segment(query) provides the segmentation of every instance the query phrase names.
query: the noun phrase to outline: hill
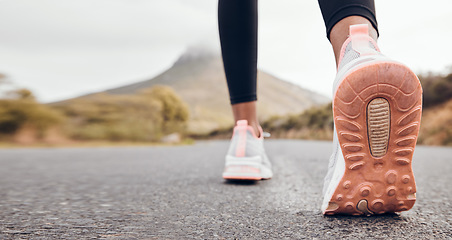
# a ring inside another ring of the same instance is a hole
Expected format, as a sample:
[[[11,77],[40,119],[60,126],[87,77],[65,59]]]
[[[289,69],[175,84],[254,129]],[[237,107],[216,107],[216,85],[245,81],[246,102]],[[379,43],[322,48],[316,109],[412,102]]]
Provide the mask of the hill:
[[[170,68],[154,78],[125,86],[107,90],[104,92],[110,94],[135,94],[141,90],[157,85],[167,85],[174,89],[177,94],[188,104],[190,115],[190,119],[188,125],[189,132],[196,133],[206,133],[215,129],[227,127],[233,125],[232,113],[230,107],[226,81],[220,55],[211,51],[200,48],[190,48],[183,54],[179,58]],[[263,121],[275,115],[285,115],[291,113],[299,113],[310,107],[326,103],[330,100],[327,97],[302,88],[294,84],[279,79],[263,71],[258,71],[258,92],[259,98],[258,107],[259,119]]]

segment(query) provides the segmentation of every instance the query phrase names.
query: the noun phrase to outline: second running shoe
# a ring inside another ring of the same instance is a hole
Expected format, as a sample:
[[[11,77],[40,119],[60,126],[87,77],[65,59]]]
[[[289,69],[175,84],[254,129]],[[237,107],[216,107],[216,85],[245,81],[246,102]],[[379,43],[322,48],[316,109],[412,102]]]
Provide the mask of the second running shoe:
[[[223,174],[223,178],[229,180],[255,180],[270,179],[273,175],[271,168],[271,164],[265,152],[263,142],[264,134],[261,128],[259,126],[259,138],[250,125],[249,127],[247,120],[239,120],[234,128],[230,146],[225,161],[225,168]]]
[[[420,124],[422,105],[422,88],[416,75],[405,65],[389,59],[381,54],[375,41],[369,37],[367,24],[350,26],[350,35],[342,47],[338,71],[333,90],[333,107],[334,127],[333,151],[324,185],[322,211],[325,215],[340,214],[363,215],[380,214],[390,212],[406,211],[413,207],[416,197],[416,188],[411,164]]]

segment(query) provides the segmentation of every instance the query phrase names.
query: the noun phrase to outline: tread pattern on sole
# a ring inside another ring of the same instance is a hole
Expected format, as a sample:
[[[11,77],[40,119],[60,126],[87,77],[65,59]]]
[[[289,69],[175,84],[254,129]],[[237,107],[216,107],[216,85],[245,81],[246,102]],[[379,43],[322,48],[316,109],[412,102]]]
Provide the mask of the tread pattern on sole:
[[[391,212],[406,211],[414,206],[416,188],[411,163],[419,129],[422,106],[422,88],[416,75],[405,66],[398,63],[386,62],[379,62],[360,67],[347,75],[338,87],[333,102],[333,114],[339,142],[345,161],[345,172],[333,194],[325,213],[326,215],[337,214],[365,215]]]
[[[390,109],[389,104],[387,100],[383,98],[375,98],[368,103],[367,110],[367,128],[369,139],[370,148],[372,156],[376,157],[380,157],[386,154],[389,137],[390,123]]]

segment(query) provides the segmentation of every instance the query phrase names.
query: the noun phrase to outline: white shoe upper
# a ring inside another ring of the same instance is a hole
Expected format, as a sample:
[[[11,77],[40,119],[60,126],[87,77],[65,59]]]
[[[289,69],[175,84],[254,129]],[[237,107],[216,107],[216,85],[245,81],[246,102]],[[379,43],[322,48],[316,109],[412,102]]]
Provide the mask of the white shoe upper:
[[[264,134],[261,128],[259,128],[259,137],[255,134],[253,128],[249,126],[247,120],[239,120],[234,130],[233,134],[227,154],[226,159],[226,165],[228,165],[228,161],[231,162],[242,162],[246,163],[247,160],[254,159],[259,159],[259,165],[261,169],[262,178],[271,178],[272,174],[271,169],[272,167],[264,148]]]

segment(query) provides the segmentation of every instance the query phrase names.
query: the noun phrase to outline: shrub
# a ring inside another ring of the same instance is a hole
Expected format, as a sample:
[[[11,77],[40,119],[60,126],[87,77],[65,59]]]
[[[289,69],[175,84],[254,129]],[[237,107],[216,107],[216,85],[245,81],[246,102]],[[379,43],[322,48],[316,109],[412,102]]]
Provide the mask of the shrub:
[[[452,73],[447,74],[449,75],[443,76],[437,74],[419,75],[420,80],[423,88],[423,107],[428,108],[445,102],[448,100],[452,99]]]
[[[69,118],[65,128],[66,133],[72,138],[82,140],[136,141],[157,141],[163,136],[175,132],[184,133],[188,119],[188,109],[186,105],[176,94],[171,88],[162,86],[156,86],[133,95],[113,95],[102,93],[71,100],[57,104],[53,106]]]
[[[163,131],[168,133],[175,132],[179,132],[185,130],[186,123],[189,119],[189,112],[187,104],[183,102],[181,98],[170,87],[157,85],[149,89],[146,89],[140,92],[141,96],[147,97],[154,101],[159,103],[161,108],[160,113],[163,120],[162,127]]]
[[[299,114],[280,117],[273,117],[263,123],[262,125],[265,130],[270,132],[274,136],[280,138],[294,138],[327,140],[332,138],[333,132],[333,125],[332,106],[331,103],[321,106],[317,106],[310,108]]]
[[[32,127],[37,131],[38,137],[44,137],[46,130],[50,127],[55,126],[63,122],[64,118],[60,113],[44,105],[37,103],[31,91],[24,89],[20,89],[10,94],[11,98],[9,99],[0,99],[0,134],[7,135],[15,134],[18,131],[25,126]]]

